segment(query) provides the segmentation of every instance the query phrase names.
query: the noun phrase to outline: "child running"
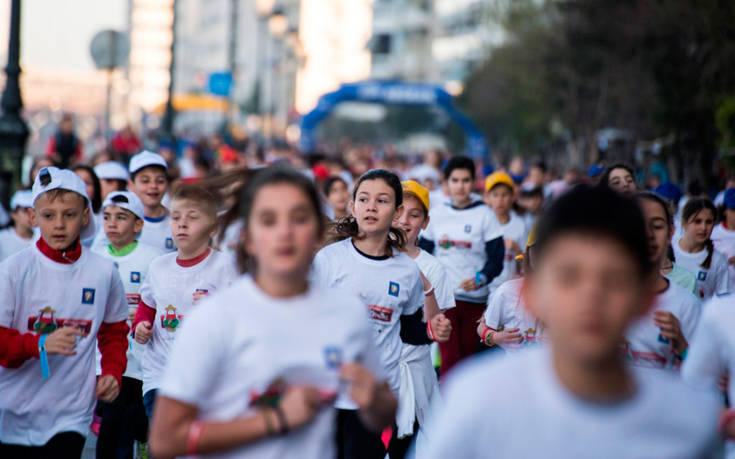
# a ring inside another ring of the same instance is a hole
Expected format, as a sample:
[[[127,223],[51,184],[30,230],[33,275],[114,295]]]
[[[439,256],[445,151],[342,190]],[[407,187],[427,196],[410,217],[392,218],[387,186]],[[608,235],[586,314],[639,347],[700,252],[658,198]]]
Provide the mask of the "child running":
[[[318,252],[314,261],[314,277],[329,289],[338,288],[357,293],[367,305],[382,363],[386,367],[389,384],[394,393],[399,393],[399,364],[403,342],[411,344],[430,344],[433,340],[446,341],[452,329],[444,314],[437,314],[427,323],[423,321],[424,296],[433,294],[432,290],[424,291],[421,274],[415,262],[400,250],[405,248],[405,233],[391,224],[403,211],[402,201],[403,191],[400,181],[396,175],[384,169],[374,169],[362,175],[356,182],[350,205],[352,218],[337,224],[337,234],[345,239],[327,246]],[[341,458],[384,458],[385,450],[378,433],[366,429],[358,418],[355,405],[338,400],[338,442]]]
[[[333,220],[337,220],[348,217],[349,215],[348,205],[350,200],[350,195],[346,181],[342,178],[338,176],[333,176],[324,181],[323,192],[328,204],[329,204],[330,216]]]
[[[643,217],[634,201],[606,188],[592,188],[582,185],[567,192],[555,201],[538,223],[534,270],[526,275],[523,292],[526,306],[547,326],[550,345],[497,358],[491,354],[468,364],[448,379],[444,411],[433,412],[428,459],[462,458],[561,457],[567,458],[620,457],[690,458],[711,456],[717,448],[716,423],[720,405],[713,394],[697,391],[665,373],[627,366],[617,350],[628,325],[646,314],[655,297],[653,281],[656,267],[651,262]]]
[[[146,348],[141,361],[143,380],[143,401],[148,417],[152,414],[156,392],[161,383],[161,379],[180,326],[197,307],[197,302],[214,291],[227,287],[237,275],[234,258],[210,248],[210,242],[216,231],[217,220],[216,209],[211,203],[218,202],[213,194],[196,185],[182,185],[174,193],[171,208],[171,229],[178,251],[157,258],[150,264],[148,274],[140,289],[140,301],[133,325],[135,340],[142,345],[151,342]]]
[[[127,184],[130,178],[128,170],[120,163],[115,161],[109,161],[98,164],[94,167],[94,171],[98,178],[100,183],[101,199],[104,201],[109,194],[114,191],[125,191],[127,188]]]
[[[684,233],[682,238],[673,244],[675,259],[676,263],[695,274],[698,284],[698,296],[703,299],[709,298],[716,294],[723,294],[730,291],[728,263],[724,255],[715,249],[711,237],[717,212],[713,203],[709,199],[696,197],[688,200],[682,211],[682,224]]]
[[[431,359],[429,345],[413,345],[404,343],[400,361],[401,373],[399,396],[400,401],[397,419],[397,439],[392,441],[389,446],[389,454],[392,459],[404,457],[413,439],[416,438],[416,457],[421,457],[425,446],[425,433],[423,429],[432,399],[439,394],[438,383]],[[395,221],[396,225],[405,231],[407,239],[405,253],[416,262],[424,280],[424,290],[433,293],[425,296],[424,317],[429,320],[438,314],[455,306],[453,290],[448,281],[444,268],[435,257],[421,249],[417,245],[419,233],[429,224],[430,194],[427,188],[412,180],[400,182],[403,188],[403,211],[400,217]]]
[[[11,199],[10,206],[10,214],[13,223],[11,227],[5,229],[0,232],[0,261],[4,260],[13,254],[22,250],[30,245],[34,235],[32,219],[32,192],[29,190],[22,190],[14,193]]]
[[[163,251],[136,241],[136,235],[140,233],[144,225],[144,207],[139,198],[132,192],[111,191],[101,206],[104,220],[104,231],[109,242],[108,246],[98,251],[100,255],[114,262],[118,269],[127,300],[129,315],[128,322],[131,326],[141,297],[139,290],[147,275],[148,268],[153,260],[164,253]],[[97,457],[132,457],[135,438],[144,441],[147,430],[147,422],[142,401],[142,375],[140,363],[145,347],[129,337],[129,344],[127,354],[127,368],[123,376],[120,394],[113,403],[99,402],[97,410],[102,417],[96,447]]]
[[[48,166],[39,172],[32,189],[34,216],[40,227],[41,237],[36,243],[5,260],[0,266],[0,458],[80,457],[92,418],[95,398],[109,403],[117,397],[126,363],[128,311],[120,278],[113,263],[81,247],[80,239],[94,233],[94,225],[84,182],[71,171]],[[95,377],[95,347],[99,347],[102,357],[100,378]]]
[[[475,167],[471,158],[456,156],[448,161],[443,172],[451,198],[451,203],[434,207],[430,213],[430,223],[421,236],[420,245],[424,250],[435,255],[446,269],[456,300],[456,308],[448,309],[447,316],[455,330],[447,343],[440,344],[441,358],[441,374],[445,374],[460,360],[477,352],[479,347],[476,337],[476,326],[484,310],[488,295],[488,284],[503,271],[504,259],[504,242],[499,223],[493,213],[481,200],[476,201],[471,197],[475,175]]]
[[[631,325],[626,333],[623,352],[627,359],[634,365],[655,368],[677,369],[685,358],[688,347],[688,338],[691,338],[698,323],[702,304],[691,292],[671,281],[658,271],[653,278],[653,288],[656,295],[654,304],[650,311]],[[666,259],[669,245],[675,229],[669,206],[660,196],[646,192],[636,194],[636,199],[641,208],[645,223],[649,249],[648,253],[652,264],[657,267]]]
[[[144,206],[145,212],[145,223],[143,231],[138,239],[141,242],[168,252],[176,251],[171,231],[172,226],[169,213],[162,201],[168,188],[169,181],[167,173],[168,167],[164,157],[146,150],[132,157],[129,164],[130,178],[129,189],[139,197]]]
[[[395,413],[396,401],[386,383],[364,307],[351,292],[322,287],[307,281],[314,252],[320,244],[324,226],[320,210],[320,198],[313,184],[300,173],[287,168],[275,166],[260,171],[246,187],[240,205],[244,229],[238,251],[240,269],[248,273],[215,297],[207,300],[188,318],[172,351],[153,421],[150,444],[156,458],[201,454],[216,454],[220,457],[245,458],[312,459],[337,457],[334,399],[355,406],[362,421],[377,432],[391,422]]]

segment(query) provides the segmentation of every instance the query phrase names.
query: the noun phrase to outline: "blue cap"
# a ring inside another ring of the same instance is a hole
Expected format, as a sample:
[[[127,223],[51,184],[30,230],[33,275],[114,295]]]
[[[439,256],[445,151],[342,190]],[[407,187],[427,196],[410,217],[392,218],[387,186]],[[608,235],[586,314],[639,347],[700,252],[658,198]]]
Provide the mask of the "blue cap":
[[[735,188],[730,188],[725,191],[724,198],[723,202],[726,208],[731,209],[735,209]]]
[[[588,176],[591,178],[597,177],[599,175],[604,171],[604,167],[598,164],[593,164],[589,167],[588,172]]]
[[[681,198],[683,194],[680,188],[674,184],[668,181],[661,184],[653,190],[654,192],[660,196],[677,204]]]
[[[482,166],[482,172],[483,176],[487,176],[491,175],[494,171],[494,167],[492,165],[486,164]]]
[[[511,177],[514,183],[518,184],[522,183],[525,177],[525,175],[523,174],[511,174]]]

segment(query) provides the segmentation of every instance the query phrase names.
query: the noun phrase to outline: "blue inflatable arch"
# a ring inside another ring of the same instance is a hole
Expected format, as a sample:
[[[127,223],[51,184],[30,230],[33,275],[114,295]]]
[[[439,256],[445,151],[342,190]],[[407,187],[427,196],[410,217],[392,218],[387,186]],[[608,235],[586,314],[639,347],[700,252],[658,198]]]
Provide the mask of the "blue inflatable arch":
[[[463,129],[466,135],[466,152],[468,156],[479,159],[486,158],[489,152],[485,138],[470,120],[455,108],[452,102],[452,98],[443,88],[434,85],[413,83],[374,81],[365,81],[356,83],[344,84],[336,91],[323,95],[314,109],[303,117],[301,125],[301,132],[300,145],[302,151],[313,151],[316,146],[316,128],[334,109],[337,104],[348,101],[416,106],[439,106]]]

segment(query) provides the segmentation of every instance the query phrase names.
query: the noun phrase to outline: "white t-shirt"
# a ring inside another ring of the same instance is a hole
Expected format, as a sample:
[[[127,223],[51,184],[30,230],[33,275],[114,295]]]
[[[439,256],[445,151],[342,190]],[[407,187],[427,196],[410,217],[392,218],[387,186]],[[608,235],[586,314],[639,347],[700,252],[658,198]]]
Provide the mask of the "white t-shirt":
[[[522,342],[517,344],[508,344],[501,347],[507,351],[516,351],[541,344],[546,341],[543,324],[529,313],[526,309],[520,294],[523,281],[522,277],[505,282],[489,295],[487,308],[483,316],[486,325],[495,330],[501,331],[507,329],[518,328],[523,338]]]
[[[706,249],[695,253],[690,253],[683,251],[680,247],[678,242],[671,244],[673,245],[676,263],[693,273],[697,279],[698,285],[698,296],[703,299],[707,299],[717,294],[723,294],[730,291],[730,283],[727,259],[719,251],[714,250],[712,255],[710,268],[706,269],[701,266],[702,262],[706,259],[708,253]]]
[[[514,212],[511,212],[509,221],[504,224],[500,224],[500,229],[504,239],[509,238],[513,240],[520,248],[522,254],[525,249],[528,233],[525,221]],[[489,286],[489,292],[491,293],[506,281],[514,279],[518,276],[517,263],[515,256],[520,254],[517,252],[513,252],[505,250],[504,255],[503,272],[492,280]]]
[[[135,311],[140,301],[140,288],[146,277],[151,262],[156,258],[163,255],[163,251],[139,242],[132,252],[123,256],[113,256],[107,247],[99,251],[93,248],[98,254],[112,261],[118,269],[127,301],[128,311]],[[128,337],[129,343],[127,354],[128,363],[124,376],[142,380],[141,360],[146,346],[139,343],[133,339],[130,333]],[[101,354],[97,348],[96,354],[97,374],[101,374]],[[132,321],[127,324],[132,327]]]
[[[720,223],[714,228],[711,236],[715,249],[724,255],[727,260],[735,256],[735,230],[725,228],[724,223]],[[735,265],[727,263],[730,276],[730,287],[732,288],[735,284]]]
[[[169,253],[155,259],[150,265],[147,276],[140,289],[141,300],[147,305],[157,310],[153,326],[153,336],[147,344],[141,363],[143,379],[143,394],[158,387],[180,325],[197,307],[194,303],[194,292],[212,293],[228,286],[238,275],[234,259],[230,256],[211,249],[210,255],[194,266],[182,267],[177,262],[177,253]]]
[[[392,390],[397,393],[399,385],[398,364],[402,349],[402,342],[400,336],[400,316],[413,314],[423,307],[423,285],[417,264],[404,253],[397,253],[392,257],[385,259],[374,259],[362,254],[353,246],[352,239],[348,238],[322,248],[316,255],[313,265],[314,279],[331,289],[338,289],[353,292],[367,305],[376,343],[381,355],[381,360],[387,371],[388,381]],[[338,405],[339,408],[352,409],[353,406]]]
[[[33,237],[26,239],[22,238],[15,232],[14,228],[11,227],[0,231],[0,261],[4,260],[15,253],[20,251],[29,246],[34,241]]]
[[[327,393],[339,393],[339,398],[353,404],[347,393],[347,385],[340,384],[338,373],[342,363],[359,362],[382,380],[384,376],[363,304],[353,295],[314,285],[304,295],[286,299],[274,299],[259,289],[250,276],[243,276],[230,286],[204,302],[184,325],[174,346],[161,385],[161,394],[198,407],[198,419],[210,421],[224,421],[252,415],[264,399],[282,395],[289,384],[312,384]],[[282,437],[273,437],[214,456],[225,458],[312,458],[335,457],[335,414],[332,406],[325,406],[309,424]]]
[[[168,213],[161,219],[152,219],[146,216],[142,231],[138,238],[139,242],[158,248],[166,252],[173,252],[177,250],[172,237],[171,228],[171,221]]]
[[[443,312],[456,306],[453,292],[453,288],[450,284],[444,266],[440,263],[436,257],[421,249],[419,254],[414,260],[422,273],[432,285],[435,290],[435,297],[439,307]]]
[[[682,287],[686,290],[691,292],[695,295],[698,295],[698,287],[696,277],[689,271],[676,263],[672,263],[672,268],[669,273],[664,275],[666,278]]]
[[[652,368],[678,368],[680,361],[676,357],[669,339],[662,336],[659,328],[655,325],[653,320],[654,312],[659,310],[671,312],[679,321],[680,326],[685,338],[689,341],[693,335],[699,321],[701,310],[701,303],[693,294],[674,282],[669,281],[669,286],[667,290],[657,296],[655,304],[649,313],[631,325],[626,334],[626,341],[621,351],[632,364],[636,366]]]
[[[468,292],[459,288],[460,283],[467,279],[475,279],[477,272],[481,270],[486,262],[485,246],[487,242],[502,236],[499,223],[491,209],[481,202],[477,202],[466,208],[459,210],[449,205],[438,206],[430,211],[431,220],[426,230],[421,235],[435,243],[434,255],[445,266],[450,283],[455,290],[456,299],[478,303],[483,303],[487,300],[488,290],[487,284],[478,290]]]
[[[502,458],[636,458],[685,459],[710,456],[717,446],[716,426],[719,409],[717,396],[692,389],[678,379],[653,370],[638,368],[631,371],[636,383],[636,392],[629,400],[609,405],[587,401],[576,396],[560,383],[552,367],[548,347],[498,357],[490,355],[480,357],[459,369],[449,378],[442,411],[433,413],[429,437],[431,444],[425,459],[463,458],[469,459],[493,457]]]
[[[70,326],[80,329],[86,335],[78,340],[74,356],[48,355],[50,378],[42,379],[40,359],[29,359],[16,369],[0,367],[0,440],[4,443],[26,445],[43,445],[58,432],[72,431],[87,435],[92,418],[96,387],[95,360],[96,336],[102,322],[113,323],[125,320],[129,315],[122,285],[117,270],[111,262],[85,249],[78,260],[71,264],[62,264],[49,259],[34,245],[14,255],[0,264],[0,326],[18,330],[22,333],[50,333],[59,327]]]

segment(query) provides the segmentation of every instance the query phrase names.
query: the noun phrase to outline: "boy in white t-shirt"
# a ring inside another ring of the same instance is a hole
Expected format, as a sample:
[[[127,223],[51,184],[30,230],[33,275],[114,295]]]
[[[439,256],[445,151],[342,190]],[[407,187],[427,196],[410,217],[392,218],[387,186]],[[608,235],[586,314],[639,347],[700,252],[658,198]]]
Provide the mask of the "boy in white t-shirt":
[[[0,231],[0,261],[25,248],[30,245],[34,234],[31,214],[33,205],[32,200],[32,193],[29,189],[15,192],[11,199],[10,206],[10,215],[13,220],[13,226]]]
[[[100,182],[101,199],[104,201],[109,194],[115,191],[126,191],[128,182],[130,178],[128,170],[121,163],[114,161],[108,161],[99,164],[93,168]]]
[[[505,247],[503,269],[500,275],[494,278],[488,287],[490,294],[503,283],[518,276],[517,265],[515,258],[523,253],[528,232],[524,220],[512,210],[515,185],[511,177],[503,172],[495,172],[487,177],[485,184],[485,202],[493,211],[499,223]]]
[[[177,189],[173,197],[171,209],[171,228],[178,251],[157,258],[150,265],[148,274],[140,289],[141,297],[133,325],[135,340],[142,345],[148,343],[142,358],[143,400],[147,415],[150,419],[155,398],[177,331],[188,315],[195,310],[198,301],[213,292],[229,285],[238,275],[234,258],[211,248],[209,243],[216,232],[217,219],[216,208],[211,204],[218,202],[216,197],[201,187],[190,185],[183,185]]]
[[[682,458],[711,457],[717,447],[716,424],[721,405],[715,394],[697,391],[665,373],[628,366],[617,350],[629,324],[646,313],[655,297],[651,277],[656,268],[650,261],[644,221],[635,202],[610,189],[580,185],[555,200],[537,225],[534,270],[526,275],[523,293],[526,305],[547,326],[549,346],[499,357],[491,355],[468,363],[448,378],[444,410],[432,413],[433,422],[429,431],[431,446],[424,458],[547,457],[581,458],[623,457]]]
[[[126,323],[128,313],[122,286],[116,269],[112,263],[82,248],[80,239],[95,233],[84,182],[71,171],[50,167],[40,171],[33,185],[34,220],[40,225],[41,237],[36,244],[17,253],[0,265],[0,457],[80,457],[92,417],[95,399],[110,402],[118,396],[121,378],[126,366],[127,333],[129,329]],[[95,383],[94,355],[97,345],[102,353],[102,373]]]
[[[142,232],[139,237],[138,241],[168,252],[175,252],[176,248],[171,232],[171,225],[169,211],[162,203],[167,191],[169,183],[167,164],[164,158],[158,154],[147,151],[143,151],[132,157],[129,164],[130,180],[127,187],[139,197],[144,206],[145,212],[145,224]]]
[[[714,227],[711,237],[715,249],[721,253],[727,258],[728,268],[730,275],[730,285],[735,287],[735,188],[729,188],[724,192],[723,205],[723,221]]]
[[[136,236],[144,226],[144,210],[142,202],[134,193],[123,191],[112,191],[107,196],[102,205],[105,232],[109,245],[96,252],[112,261],[117,266],[126,295],[129,313],[128,322],[131,326],[140,300],[140,288],[147,275],[148,268],[153,260],[162,255],[163,251],[136,241]],[[96,448],[98,457],[132,457],[134,440],[145,441],[147,429],[147,420],[142,402],[142,376],[140,361],[145,348],[129,336],[129,345],[127,353],[128,364],[122,379],[121,395],[112,403],[99,402],[97,411],[101,414],[101,421]]]

